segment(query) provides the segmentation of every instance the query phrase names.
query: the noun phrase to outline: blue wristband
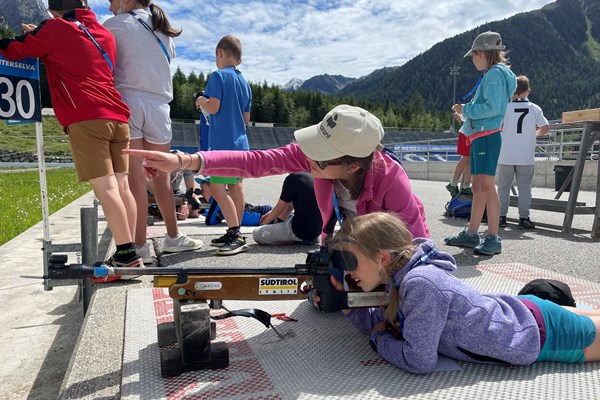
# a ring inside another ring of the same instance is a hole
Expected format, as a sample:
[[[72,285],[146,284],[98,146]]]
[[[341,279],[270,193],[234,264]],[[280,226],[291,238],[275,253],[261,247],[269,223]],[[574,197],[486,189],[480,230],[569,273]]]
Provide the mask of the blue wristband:
[[[387,334],[389,334],[389,332],[385,331],[381,331],[375,333],[370,336],[369,343],[372,348],[376,353],[377,351],[377,338],[380,336]]]

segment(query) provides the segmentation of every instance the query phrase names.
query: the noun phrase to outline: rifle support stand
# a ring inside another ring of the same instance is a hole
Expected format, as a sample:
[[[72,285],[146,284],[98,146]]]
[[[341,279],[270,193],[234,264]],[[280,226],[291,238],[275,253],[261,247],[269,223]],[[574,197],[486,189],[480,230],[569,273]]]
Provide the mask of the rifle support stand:
[[[226,368],[229,364],[229,353],[226,343],[222,342],[210,343],[216,336],[216,324],[210,320],[210,307],[205,300],[192,301],[173,299],[173,322],[158,324],[158,344],[161,348],[160,358],[161,362],[161,373],[163,377],[177,376],[185,372],[203,369],[213,369]],[[174,344],[175,347],[162,348]]]

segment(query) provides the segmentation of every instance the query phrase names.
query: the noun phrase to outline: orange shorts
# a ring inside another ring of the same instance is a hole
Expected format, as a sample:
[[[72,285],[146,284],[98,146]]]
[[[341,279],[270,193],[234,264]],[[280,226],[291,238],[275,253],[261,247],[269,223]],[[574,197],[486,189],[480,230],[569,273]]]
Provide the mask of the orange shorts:
[[[66,127],[77,173],[80,182],[104,176],[128,172],[128,157],[120,151],[129,147],[129,127],[127,122],[121,122],[110,120],[98,119],[74,123]]]
[[[470,155],[471,146],[467,138],[463,133],[459,133],[458,139],[457,152],[458,155],[469,157]]]

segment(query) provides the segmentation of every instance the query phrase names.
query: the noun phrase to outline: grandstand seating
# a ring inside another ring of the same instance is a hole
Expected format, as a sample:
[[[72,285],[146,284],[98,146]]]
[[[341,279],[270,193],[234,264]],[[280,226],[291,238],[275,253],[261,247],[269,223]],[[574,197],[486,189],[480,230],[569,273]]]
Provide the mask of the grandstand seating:
[[[285,127],[262,127],[248,126],[247,133],[251,149],[265,149],[283,146],[291,143],[294,139],[293,133],[297,128]],[[390,130],[385,132],[384,140],[381,142],[385,145],[410,142],[425,142],[431,140],[436,140],[445,139],[456,140],[456,135],[450,133],[440,132],[416,132],[394,131]]]
[[[385,135],[382,141],[384,145],[393,144],[412,142],[419,142],[423,143],[428,141],[448,139],[452,144],[457,139],[458,135],[446,132],[429,132],[391,131],[386,130]]]
[[[171,145],[172,149],[190,153],[197,152],[199,149],[199,128],[197,124],[193,122],[172,122],[172,141]]]
[[[247,126],[247,132],[249,143],[251,149],[267,149],[274,148],[286,145],[294,141],[294,132],[297,128],[289,127]],[[424,145],[427,141],[447,139],[443,144],[455,145],[457,136],[456,134],[444,132],[427,132],[386,130],[382,144],[393,149],[394,145],[412,142],[419,142]],[[199,138],[198,125],[193,122],[183,122],[180,121],[172,123],[173,138],[172,143],[172,148],[187,152],[193,152],[198,151],[199,145]],[[432,160],[439,161],[439,156]],[[421,160],[423,155],[415,158]]]
[[[292,142],[294,139],[293,133],[295,129],[294,128],[274,127],[261,127],[249,126],[247,129],[247,133],[250,146],[251,149],[267,149],[274,148],[286,145]]]

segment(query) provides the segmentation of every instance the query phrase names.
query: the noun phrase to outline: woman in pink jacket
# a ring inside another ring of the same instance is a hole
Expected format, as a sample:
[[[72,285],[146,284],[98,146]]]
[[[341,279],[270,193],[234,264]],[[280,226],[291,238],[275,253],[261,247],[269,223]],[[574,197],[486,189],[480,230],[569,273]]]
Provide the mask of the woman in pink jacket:
[[[212,151],[181,155],[129,149],[124,153],[143,158],[142,164],[146,169],[148,177],[156,177],[158,170],[167,172],[178,169],[189,169],[207,175],[250,177],[258,177],[304,171],[308,171],[315,177],[314,188],[323,222],[321,242],[324,246],[337,221],[343,223],[344,219],[377,211],[389,211],[399,216],[407,226],[414,237],[430,237],[422,203],[412,191],[409,179],[399,162],[382,149],[380,142],[385,134],[379,119],[362,108],[345,105],[339,105],[330,111],[319,124],[298,130],[294,133],[296,142],[276,149],[248,151]]]

